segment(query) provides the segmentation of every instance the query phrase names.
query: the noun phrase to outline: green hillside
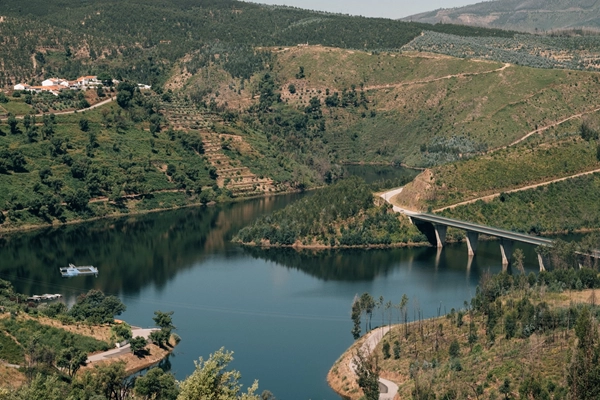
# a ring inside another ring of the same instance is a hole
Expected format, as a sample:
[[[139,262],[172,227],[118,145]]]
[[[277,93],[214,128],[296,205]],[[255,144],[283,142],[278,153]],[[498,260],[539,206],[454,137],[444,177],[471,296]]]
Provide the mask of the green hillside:
[[[0,14],[3,18],[0,28],[0,35],[3,39],[3,61],[0,77],[0,86],[9,86],[20,81],[34,81],[54,75],[74,78],[78,75],[107,71],[116,76],[154,85],[161,83],[175,61],[204,46],[218,43],[221,56],[245,47],[291,45],[307,43],[358,49],[398,49],[426,29],[466,36],[513,36],[511,32],[447,25],[434,27],[385,19],[372,19],[314,12],[293,8],[266,6],[234,1],[195,1],[189,0],[157,1],[128,0],[124,1],[106,0],[95,1],[63,0],[59,2],[34,0],[24,3],[0,2]]]

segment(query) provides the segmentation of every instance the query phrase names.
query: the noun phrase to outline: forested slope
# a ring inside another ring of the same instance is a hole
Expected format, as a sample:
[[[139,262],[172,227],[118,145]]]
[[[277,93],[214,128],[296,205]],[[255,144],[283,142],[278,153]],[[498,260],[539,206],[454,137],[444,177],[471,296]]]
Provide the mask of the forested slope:
[[[511,32],[448,25],[433,26],[382,19],[371,19],[313,12],[294,8],[265,6],[235,1],[204,1],[178,0],[166,2],[156,0],[148,1],[130,0],[122,1],[106,0],[91,2],[64,0],[60,2],[47,2],[35,0],[26,2],[1,2],[0,7],[0,32],[3,48],[3,61],[0,78],[0,86],[8,86],[17,82],[57,75],[73,78],[80,74],[106,72],[153,85],[162,82],[172,63],[194,50],[217,41],[225,49],[245,47],[291,45],[307,43],[358,49],[397,49],[407,43],[426,29],[466,36],[512,36]]]

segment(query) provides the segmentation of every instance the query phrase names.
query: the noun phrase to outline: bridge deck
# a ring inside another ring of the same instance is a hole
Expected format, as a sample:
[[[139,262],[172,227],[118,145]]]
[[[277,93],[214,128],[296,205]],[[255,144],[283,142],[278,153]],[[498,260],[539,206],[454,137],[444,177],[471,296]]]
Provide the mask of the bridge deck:
[[[487,235],[529,244],[540,246],[552,246],[553,240],[505,230],[467,222],[430,214],[406,212],[406,215],[416,220],[458,228]]]

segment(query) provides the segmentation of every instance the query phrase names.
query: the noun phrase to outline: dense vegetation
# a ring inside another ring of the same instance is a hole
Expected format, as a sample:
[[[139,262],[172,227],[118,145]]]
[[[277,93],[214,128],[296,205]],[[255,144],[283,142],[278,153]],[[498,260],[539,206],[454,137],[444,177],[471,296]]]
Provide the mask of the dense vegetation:
[[[293,45],[306,42],[345,48],[370,49],[397,49],[427,29],[466,36],[513,36],[511,32],[466,27],[455,25],[434,25],[409,23],[383,19],[372,19],[314,12],[294,8],[265,6],[235,1],[203,1],[179,0],[170,2],[129,0],[121,1],[106,0],[92,3],[69,0],[56,4],[37,0],[21,4],[2,3],[0,13],[5,19],[0,27],[0,34],[3,38],[3,73],[0,77],[0,87],[45,76],[62,75],[71,78],[91,72],[108,72],[116,76],[154,85],[162,83],[173,63],[187,54],[217,41],[228,50],[220,56],[230,65],[252,60],[252,52],[248,53],[246,46],[270,46]]]
[[[205,203],[215,199],[220,193],[210,169],[202,157],[202,142],[198,132],[180,132],[165,129],[153,98],[127,87],[118,93],[128,93],[120,105],[113,105],[80,114],[58,116],[46,115],[40,121],[26,115],[23,120],[8,118],[9,130],[0,129],[0,171],[4,189],[0,195],[0,222],[5,226],[33,225],[102,216],[127,211],[127,199],[144,198],[136,207],[140,210],[186,204],[191,201]]]
[[[594,200],[600,196],[600,177],[597,173],[573,179],[555,183],[543,187],[512,193],[504,193],[494,200],[487,202],[480,201],[470,204],[443,211],[442,215],[478,223],[491,225],[521,232],[537,234],[542,233],[571,232],[581,230],[597,229],[600,225],[600,212]]]
[[[388,245],[424,241],[423,235],[405,219],[400,217],[390,209],[389,205],[376,206],[369,186],[359,179],[352,177],[318,191],[314,195],[306,197],[271,215],[263,217],[250,226],[242,229],[234,240],[247,244],[283,246],[296,245],[300,243],[304,246],[357,246]]]
[[[600,313],[595,292],[600,286],[597,262],[590,267],[579,268],[577,258],[573,256],[573,247],[560,245],[552,250],[555,270],[534,275],[514,274],[484,275],[473,299],[458,310],[453,309],[444,316],[428,320],[423,319],[418,303],[405,296],[396,304],[383,298],[373,298],[368,292],[355,299],[352,306],[353,332],[356,338],[361,335],[363,320],[366,331],[370,330],[371,320],[383,327],[397,321],[405,323],[393,327],[390,333],[386,334],[373,353],[361,356],[374,363],[377,376],[386,372],[389,379],[399,382],[399,394],[402,398],[425,399],[509,398],[540,399],[591,399],[596,397],[598,388],[597,369],[592,363],[600,349],[597,334]],[[344,379],[345,370],[339,361],[330,372],[341,384],[338,390],[351,398],[358,398],[360,392],[351,379]]]

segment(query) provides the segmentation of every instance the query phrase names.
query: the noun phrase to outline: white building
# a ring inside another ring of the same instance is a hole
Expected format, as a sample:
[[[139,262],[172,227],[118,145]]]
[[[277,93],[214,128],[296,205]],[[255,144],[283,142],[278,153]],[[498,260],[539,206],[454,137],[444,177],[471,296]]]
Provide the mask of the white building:
[[[69,83],[67,80],[56,78],[52,78],[45,80],[42,82],[42,86],[60,86],[69,87]]]
[[[20,83],[14,86],[14,90],[29,90],[30,86],[26,84]]]
[[[102,84],[97,80],[97,76],[84,76],[78,78],[77,81],[80,87],[95,86]]]

